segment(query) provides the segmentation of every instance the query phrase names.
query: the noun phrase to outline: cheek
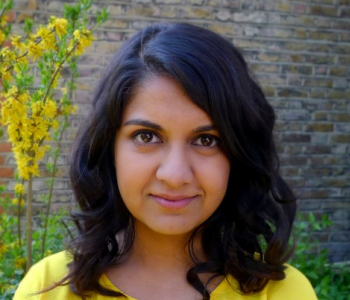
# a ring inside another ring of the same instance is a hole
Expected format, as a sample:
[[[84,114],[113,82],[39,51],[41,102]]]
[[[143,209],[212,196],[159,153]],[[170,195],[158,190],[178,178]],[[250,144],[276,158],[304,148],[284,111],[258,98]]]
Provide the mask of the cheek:
[[[206,172],[206,176],[208,184],[211,184],[213,190],[216,190],[217,193],[225,195],[227,188],[229,178],[230,170],[230,163],[228,159],[224,156],[222,154],[222,156],[215,160],[207,170]]]

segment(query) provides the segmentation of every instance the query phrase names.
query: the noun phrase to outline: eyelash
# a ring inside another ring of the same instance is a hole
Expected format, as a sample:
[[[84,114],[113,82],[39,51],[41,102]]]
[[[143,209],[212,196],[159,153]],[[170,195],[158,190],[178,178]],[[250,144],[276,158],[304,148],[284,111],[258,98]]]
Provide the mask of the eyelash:
[[[138,131],[137,131],[131,136],[134,141],[140,145],[145,146],[149,145],[150,144],[157,144],[162,142],[161,138],[159,137],[157,133],[156,133],[151,130],[140,130]],[[192,143],[193,145],[206,148],[211,148],[215,147],[219,145],[220,141],[219,137],[209,134],[202,134],[198,136],[197,136]],[[201,145],[193,142],[203,138],[207,138],[212,139],[212,142],[210,146]],[[137,138],[142,134],[149,134],[151,138],[152,139],[148,142],[138,141]],[[156,137],[159,141],[153,142],[151,141]]]

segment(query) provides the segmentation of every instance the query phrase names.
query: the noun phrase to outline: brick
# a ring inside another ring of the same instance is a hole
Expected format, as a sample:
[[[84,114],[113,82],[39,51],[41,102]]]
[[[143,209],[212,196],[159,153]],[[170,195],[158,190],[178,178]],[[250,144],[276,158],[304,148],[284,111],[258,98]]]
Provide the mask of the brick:
[[[299,174],[299,168],[293,167],[283,167],[281,170],[281,174],[283,177],[298,176]]]
[[[232,15],[232,20],[235,22],[254,23],[267,23],[267,14],[262,12],[251,12],[247,11],[249,12],[234,12]]]
[[[312,52],[317,53],[317,52],[320,53],[329,53],[331,52],[333,48],[332,45],[326,44],[313,44],[312,48]]]
[[[258,2],[259,1],[253,0],[248,0],[244,1],[241,1],[240,6],[242,10],[257,10]],[[212,1],[218,1],[216,0],[209,0]]]
[[[350,123],[336,123],[335,126],[335,131],[344,132],[348,132],[346,133],[350,132]]]
[[[268,49],[268,43],[266,42],[259,41],[255,39],[241,39],[235,38],[234,40],[234,44],[239,47],[243,49],[251,49],[258,50],[256,49],[263,50]]]
[[[255,73],[260,73],[258,72],[265,73],[278,73],[279,71],[279,65],[263,64],[253,64],[251,68],[250,69]]]
[[[314,177],[321,176],[328,176],[332,174],[332,172],[331,168],[324,167],[320,167],[312,166],[313,167],[308,166],[308,167],[302,169],[302,170],[301,174],[304,176],[316,176]],[[328,196],[328,191],[327,194]]]
[[[307,157],[303,156],[281,156],[280,159],[282,165],[285,166],[291,166],[306,165],[307,163]]]
[[[319,201],[310,200],[312,201],[304,200],[298,202],[299,210],[302,211],[313,211],[320,210],[321,208],[321,202]]]
[[[327,65],[316,65],[318,66],[314,66],[314,70],[315,70],[314,74],[317,75],[322,75],[327,76],[329,70],[329,66]]]
[[[328,178],[324,180],[325,184],[325,186],[340,187],[349,187],[350,185],[350,181],[349,177],[339,177],[335,178]]]
[[[309,132],[310,131],[315,132],[313,131],[320,132],[332,132],[334,129],[334,124],[332,123],[309,123],[311,124],[307,124],[305,128],[305,131]]]
[[[333,135],[331,138],[332,143],[350,143],[350,134],[343,134],[339,135]]]
[[[127,21],[119,20],[121,19],[116,19],[111,16],[103,25],[103,28],[123,29],[127,29],[129,23]]]
[[[219,34],[226,35],[242,35],[243,33],[242,27],[238,24],[232,24],[228,23],[220,24],[212,23],[214,24],[209,24],[207,28]]]
[[[266,84],[273,85],[284,85],[286,82],[286,78],[282,76],[280,76],[273,74],[265,74],[262,76],[258,76],[259,83],[260,82],[262,85]]]
[[[291,10],[291,4],[287,2],[265,1],[259,3],[258,8],[261,10],[271,11],[286,12],[290,12]]]
[[[330,25],[329,27],[329,18],[320,17],[316,17],[314,21],[315,27],[318,28],[322,28],[329,29]]]
[[[329,97],[331,99],[350,99],[350,90],[343,91],[339,90],[329,90],[328,98]]]
[[[313,114],[313,119],[316,120],[328,120],[328,113],[326,112],[316,112],[314,113]]]
[[[217,19],[221,21],[228,21],[231,17],[231,13],[227,10],[220,10],[215,13],[216,20]]]
[[[308,92],[307,90],[288,88],[283,88],[278,90],[277,95],[280,97],[285,97],[290,98],[288,97],[299,98],[307,98],[308,96]]]
[[[310,66],[289,65],[282,65],[281,69],[282,73],[289,74],[296,74],[311,75],[312,73],[312,67]]]
[[[341,9],[340,7],[340,17],[349,18],[350,16],[350,8],[346,7],[342,7]]]
[[[1,167],[0,170],[0,178],[13,178],[14,174],[14,169],[9,167]]]
[[[61,2],[59,1],[49,1],[47,6],[47,10],[50,12],[63,12],[63,6]]]
[[[295,132],[300,132],[302,129],[302,124],[298,123],[290,123],[292,124],[288,124],[288,131]]]
[[[112,54],[116,53],[119,48],[120,48],[121,44],[122,43],[110,42],[98,42],[100,43],[96,44],[95,52],[100,53],[98,54],[104,53],[108,54]]]
[[[350,42],[350,34],[348,33],[341,32],[339,35],[339,37],[340,41],[345,42]]]
[[[308,10],[308,5],[304,4],[303,4],[297,3],[299,4],[294,4],[292,7],[292,13],[302,14],[306,14]]]
[[[258,36],[260,31],[258,27],[249,26],[245,26],[243,30],[244,35],[247,36]]]
[[[187,9],[179,9],[179,18],[192,19],[212,19],[213,17],[212,11],[211,10],[202,8],[191,7]]]
[[[303,80],[304,79],[297,75],[292,75],[287,77],[287,84],[290,86],[294,86],[294,87],[291,88],[295,88],[295,85],[296,86],[301,87],[299,86],[304,86]]]
[[[342,65],[345,65],[350,64],[350,57],[346,56],[338,56],[338,63]]]
[[[276,89],[274,87],[270,86],[263,86],[262,88],[265,95],[265,96],[270,97],[271,97],[275,96],[276,92]]]
[[[256,57],[260,60],[263,61],[272,62],[276,62],[280,61],[280,55],[278,54],[265,53],[261,53]]]
[[[331,79],[326,79],[316,78],[312,78],[314,79],[309,79],[305,80],[304,86],[314,87],[332,87],[333,85],[333,80]]]
[[[339,144],[337,145],[333,145],[332,149],[332,153],[335,154],[343,154],[350,153],[350,146],[345,144],[341,145],[343,144]]]
[[[350,21],[346,20],[340,20],[336,19],[338,20],[333,20],[331,24],[332,24],[331,26],[333,29],[348,30],[346,29],[350,28]]]
[[[335,59],[334,56],[324,55],[305,55],[305,61],[306,63],[317,64],[334,64]]]
[[[274,128],[274,131],[286,131],[287,127],[287,124],[284,122],[276,121]]]
[[[0,142],[0,153],[5,152],[11,152],[12,150],[12,144],[8,142]]]
[[[302,143],[307,143],[311,141],[311,136],[308,134],[298,134],[294,133],[288,134],[290,133],[286,133],[282,134],[282,142]]]
[[[332,41],[337,41],[338,39],[338,35],[333,32],[327,31],[311,31],[309,34],[309,38],[313,40],[317,40]]]
[[[259,32],[259,36],[267,37],[282,38],[289,38],[294,37],[294,31],[291,29],[280,28],[276,28],[264,27]]]
[[[280,25],[299,25],[297,26],[305,25],[302,27],[306,27],[313,26],[314,22],[313,18],[307,16],[303,16],[297,15],[293,14],[295,15],[284,15],[280,16],[272,15],[269,16],[268,22]]]
[[[348,55],[350,52],[350,46],[348,45],[338,45],[336,44],[332,46],[331,52],[334,53]]]
[[[209,0],[208,3],[209,6],[218,7],[223,8],[221,7],[234,8],[238,8],[240,5],[240,1],[238,0],[220,0],[220,4],[218,6],[218,1],[216,0]],[[254,2],[255,2],[255,0],[251,1]]]
[[[285,110],[279,110],[278,113],[278,117],[280,120],[295,121],[302,121],[307,120],[310,118],[310,114],[305,110],[292,110],[289,109]]]
[[[335,67],[331,67],[330,70],[330,74],[331,76],[335,76],[339,77],[346,76],[347,72],[347,68],[346,67],[342,67],[339,66]]]
[[[310,5],[309,10],[309,14],[315,15],[326,16],[330,16],[334,17],[338,15],[338,11],[337,7],[322,5]]]
[[[304,187],[305,185],[305,180],[303,179],[294,179],[288,178],[286,181],[289,186],[293,188],[300,187]]]
[[[332,153],[332,147],[327,145],[310,145],[305,147],[304,152],[306,154],[328,154]]]
[[[301,42],[295,43],[297,42],[285,42],[284,45],[284,49],[292,51],[311,51],[313,49],[314,45],[310,43],[305,43]]]
[[[334,79],[333,83],[333,87],[337,89],[344,89],[350,87],[349,82],[347,78],[337,78],[335,79]]]

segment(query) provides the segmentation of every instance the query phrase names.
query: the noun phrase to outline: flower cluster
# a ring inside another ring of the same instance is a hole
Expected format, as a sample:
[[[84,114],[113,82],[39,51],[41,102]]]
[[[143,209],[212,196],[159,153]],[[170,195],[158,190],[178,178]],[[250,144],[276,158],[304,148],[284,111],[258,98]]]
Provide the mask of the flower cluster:
[[[91,45],[93,38],[91,31],[82,26],[78,29],[72,27],[66,19],[51,17],[48,26],[40,26],[34,34],[30,32],[24,37],[17,35],[11,37],[12,48],[5,47],[0,50],[0,83],[3,85],[0,122],[7,127],[9,141],[11,141],[14,154],[17,163],[18,173],[21,179],[28,180],[30,175],[39,176],[39,164],[49,147],[42,142],[52,140],[52,134],[60,125],[59,118],[68,116],[74,112],[76,108],[68,101],[67,92],[63,92],[61,100],[55,101],[53,97],[53,91],[59,86],[61,69],[67,61],[82,54],[87,46]],[[32,62],[38,62],[41,78],[39,87],[33,87],[34,81],[31,66]],[[0,37],[5,36],[0,27]]]

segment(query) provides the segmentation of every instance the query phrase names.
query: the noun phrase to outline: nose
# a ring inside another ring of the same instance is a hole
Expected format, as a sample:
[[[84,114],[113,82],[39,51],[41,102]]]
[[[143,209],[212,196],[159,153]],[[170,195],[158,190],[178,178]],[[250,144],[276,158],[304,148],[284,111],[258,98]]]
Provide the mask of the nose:
[[[188,151],[186,151],[186,147],[178,146],[169,147],[166,149],[156,173],[156,177],[160,180],[167,184],[169,187],[174,188],[190,183],[194,177],[193,171],[190,160]]]

